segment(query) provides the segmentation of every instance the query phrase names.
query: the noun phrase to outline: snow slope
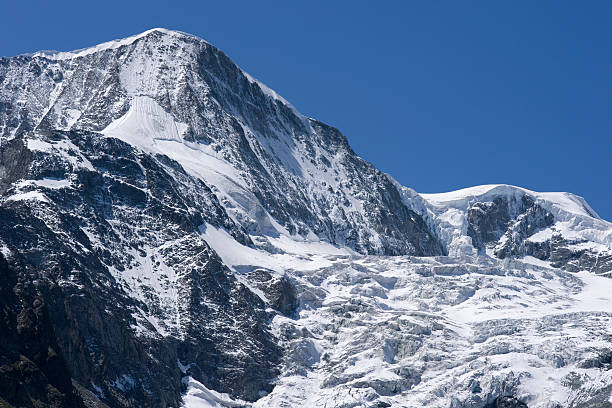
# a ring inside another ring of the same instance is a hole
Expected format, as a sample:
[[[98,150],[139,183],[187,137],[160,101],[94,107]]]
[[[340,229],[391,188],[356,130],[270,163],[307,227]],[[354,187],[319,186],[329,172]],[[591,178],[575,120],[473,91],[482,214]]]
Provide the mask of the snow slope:
[[[187,125],[175,122],[171,115],[164,111],[152,98],[145,96],[140,96],[132,99],[130,108],[125,115],[108,125],[102,132],[107,136],[119,138],[133,145],[144,147],[151,147],[158,140],[176,141],[181,142],[183,133],[186,131]]]
[[[496,184],[471,187],[445,193],[427,194],[421,193],[422,197],[435,206],[444,207],[465,208],[473,199],[485,200],[499,196],[519,195],[528,194],[539,200],[550,208],[555,208],[560,212],[564,212],[599,219],[601,219],[583,198],[567,192],[555,192],[545,193],[535,192],[524,188],[508,185]]]
[[[468,236],[468,211],[477,203],[486,203],[501,197],[518,206],[522,197],[526,195],[532,197],[536,203],[554,216],[554,224],[540,231],[527,239],[534,242],[543,241],[557,235],[568,241],[589,242],[588,246],[598,253],[607,253],[612,251],[612,224],[600,218],[583,198],[570,193],[561,192],[541,193],[518,187],[506,185],[483,185],[445,193],[431,194],[419,194],[424,200],[420,211],[432,218],[435,225],[450,254],[455,255],[475,255],[476,253]],[[519,210],[510,208],[510,212]]]

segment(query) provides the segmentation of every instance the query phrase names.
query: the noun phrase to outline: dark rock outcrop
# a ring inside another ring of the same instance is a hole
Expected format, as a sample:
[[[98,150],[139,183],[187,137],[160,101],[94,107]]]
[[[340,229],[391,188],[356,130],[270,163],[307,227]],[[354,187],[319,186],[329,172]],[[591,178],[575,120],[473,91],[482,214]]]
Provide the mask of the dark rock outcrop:
[[[263,269],[256,269],[248,274],[248,279],[259,289],[263,292],[272,308],[287,316],[291,316],[299,305],[296,289],[291,282],[286,276],[274,276],[269,272]]]
[[[15,267],[11,267],[0,252],[0,331],[2,340],[0,344],[0,407],[37,407],[41,406],[75,408],[85,407],[71,383],[71,375],[56,340],[56,335],[48,312],[45,298],[37,289],[34,283],[23,280]]]
[[[49,407],[55,400],[73,398],[77,405],[83,392],[75,394],[71,380],[110,407],[178,406],[182,388],[181,378],[187,373],[211,388],[250,400],[259,399],[261,391],[272,391],[270,380],[276,376],[281,353],[267,327],[269,317],[261,300],[238,281],[201,237],[199,227],[204,223],[224,228],[245,246],[251,244],[248,236],[233,223],[205,184],[187,175],[180,166],[165,157],[143,155],[124,142],[84,132],[52,132],[47,136],[37,136],[53,146],[71,146],[65,154],[35,151],[24,179],[43,180],[51,174],[62,182],[61,188],[32,184],[6,189],[0,209],[0,239],[5,251],[11,252],[10,264],[17,282],[24,282],[27,293],[5,305],[8,322],[17,327],[14,341],[26,344],[29,338],[39,339],[46,353],[38,352],[24,361],[18,353],[6,366],[29,374],[39,393],[49,388]],[[43,385],[48,367],[59,372],[65,366],[64,377],[56,375],[50,383],[57,391]],[[39,194],[32,199],[19,197],[29,192]],[[29,398],[24,388],[14,394]],[[16,286],[5,282],[1,289],[7,290]],[[189,367],[186,373],[181,372],[179,362]],[[10,383],[5,397],[13,398]],[[44,330],[44,337],[30,332]]]
[[[528,408],[527,405],[516,398],[511,396],[502,396],[495,399],[494,403],[493,403],[487,408]]]
[[[2,194],[12,183],[25,177],[30,167],[32,159],[32,153],[27,148],[22,139],[13,139],[3,144],[0,150],[0,194]]]
[[[598,274],[604,274],[612,271],[612,252],[598,252],[589,248],[588,241],[564,238],[560,233],[554,231],[554,216],[525,193],[520,199],[513,197],[495,197],[492,201],[476,202],[468,209],[467,216],[468,224],[467,233],[472,240],[473,246],[482,251],[487,247],[493,248],[494,255],[501,259],[512,257],[532,256],[538,259],[550,261],[552,266],[572,272],[585,270]],[[528,239],[540,230],[553,227],[552,236],[548,239],[533,241]]]
[[[592,251],[587,248],[579,248],[579,244],[584,244],[586,241],[580,241],[563,239],[560,235],[553,235],[551,239],[546,242],[549,248],[549,254],[548,258],[551,262],[552,266],[561,268],[571,272],[577,272],[582,270],[586,270],[598,274],[603,274],[612,271],[612,253],[603,254]]]
[[[501,243],[495,249],[495,255],[500,258],[505,258],[509,256],[520,256],[525,254],[525,240],[539,230],[553,225],[554,219],[553,215],[539,205],[534,203],[532,199],[525,195],[523,198],[524,209],[513,221],[504,235],[501,239]]]
[[[473,246],[481,250],[485,248],[486,243],[497,242],[502,235],[506,232],[509,223],[512,218],[509,208],[507,199],[503,197],[497,197],[491,202],[476,202],[468,211],[467,217],[468,221],[468,228],[467,233],[472,239]]]
[[[471,237],[474,247],[482,250],[488,245],[496,245],[501,240],[502,244],[496,248],[495,255],[501,259],[511,255],[522,255],[524,240],[540,229],[552,225],[554,218],[549,212],[534,202],[533,198],[526,194],[519,198],[499,196],[495,198],[490,202],[475,202],[467,212],[468,225],[467,234]]]

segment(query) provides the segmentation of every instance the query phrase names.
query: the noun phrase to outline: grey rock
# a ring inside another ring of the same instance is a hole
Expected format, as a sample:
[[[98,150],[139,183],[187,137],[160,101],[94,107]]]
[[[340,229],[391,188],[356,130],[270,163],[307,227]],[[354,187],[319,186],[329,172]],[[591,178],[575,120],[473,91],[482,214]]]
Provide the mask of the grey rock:
[[[81,132],[53,132],[48,136],[38,135],[40,140],[74,146],[71,154],[92,165],[94,169],[74,166],[69,157],[35,151],[26,178],[37,180],[48,174],[48,163],[54,163],[52,173],[70,181],[70,187],[60,189],[46,188],[42,190],[50,202],[10,200],[0,207],[0,238],[13,255],[9,262],[17,269],[18,280],[36,282],[36,290],[45,303],[57,342],[57,353],[65,360],[71,377],[109,406],[178,405],[182,387],[178,361],[191,365],[189,374],[212,388],[251,400],[259,398],[261,390],[270,392],[281,353],[267,327],[268,316],[262,301],[237,281],[216,255],[200,237],[198,227],[204,223],[226,227],[237,240],[249,246],[248,236],[230,220],[206,185],[184,173],[181,167],[166,158],[143,155],[124,142]],[[143,267],[138,257],[164,244],[171,243],[156,251],[157,260],[178,273],[174,284],[153,264],[151,273],[160,273],[163,285],[175,285],[180,300],[170,311],[162,295],[148,285],[149,276],[136,277],[127,272]],[[248,351],[244,356],[235,356],[237,347]],[[5,193],[5,197],[16,193],[12,186]],[[160,326],[153,325],[159,318]]]
[[[496,242],[506,231],[511,218],[509,210],[508,202],[504,197],[499,197],[490,202],[480,202],[476,203],[469,209],[467,217],[469,222],[467,233],[472,239],[474,247],[482,250],[487,243]]]
[[[548,242],[550,249],[550,254],[548,258],[553,266],[565,269],[571,272],[575,272],[583,270],[587,270],[597,274],[604,274],[612,271],[612,253],[598,253],[585,248],[577,249],[573,248],[577,244],[583,243],[586,241],[567,240],[558,235],[554,235]]]
[[[263,291],[271,307],[283,314],[290,317],[295,311],[299,305],[296,289],[287,276],[274,276],[269,272],[260,268],[249,273],[248,278],[254,283],[256,287]]]
[[[11,184],[25,177],[26,176],[32,161],[32,153],[26,147],[22,139],[14,139],[3,144],[0,150],[0,194],[4,192]]]
[[[490,408],[527,408],[527,405],[516,398],[512,396],[502,396],[497,398],[496,398],[494,403],[490,405]]]
[[[512,255],[519,256],[525,254],[525,240],[539,230],[553,225],[554,219],[553,215],[539,205],[534,203],[528,196],[523,196],[523,210],[512,223],[502,238],[502,243],[495,248],[495,255],[500,258],[505,258]]]

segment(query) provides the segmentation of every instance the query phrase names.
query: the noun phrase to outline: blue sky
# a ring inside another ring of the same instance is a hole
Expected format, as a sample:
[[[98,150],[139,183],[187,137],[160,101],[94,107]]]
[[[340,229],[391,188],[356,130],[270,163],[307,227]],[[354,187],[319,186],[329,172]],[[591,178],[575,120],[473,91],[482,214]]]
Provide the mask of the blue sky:
[[[360,155],[418,192],[441,192],[479,184],[508,183],[539,191],[570,191],[583,196],[604,219],[612,220],[612,23],[612,2],[521,1],[517,2],[311,1],[302,3],[283,1],[84,1],[6,1],[2,6],[3,21],[0,25],[0,55],[9,56],[41,49],[71,50],[130,35],[158,26],[194,33],[221,48],[240,66],[288,99],[303,113],[338,127]]]

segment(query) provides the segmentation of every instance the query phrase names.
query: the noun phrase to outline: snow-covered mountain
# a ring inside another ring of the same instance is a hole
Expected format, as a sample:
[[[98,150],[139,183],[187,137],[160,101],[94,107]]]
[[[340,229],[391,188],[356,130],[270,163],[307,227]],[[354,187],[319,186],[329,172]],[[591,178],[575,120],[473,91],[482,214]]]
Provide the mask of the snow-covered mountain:
[[[485,185],[442,194],[421,194],[426,203],[421,205],[419,212],[427,219],[433,220],[432,226],[450,256],[472,255],[483,253],[502,259],[512,257],[535,258],[551,266],[574,272],[586,270],[594,273],[608,275],[612,268],[611,245],[612,237],[611,224],[601,219],[583,198],[570,193],[540,193],[508,185]]]
[[[236,66],[224,53],[196,36],[157,28],[139,35],[72,52],[45,52],[0,59],[0,303],[4,314],[0,322],[0,402],[9,406],[164,407],[168,406],[341,407],[554,407],[612,407],[612,313],[612,224],[599,218],[583,199],[568,193],[540,193],[505,185],[480,186],[444,194],[420,194],[403,186],[356,155],[339,130],[300,114],[291,104]]]

